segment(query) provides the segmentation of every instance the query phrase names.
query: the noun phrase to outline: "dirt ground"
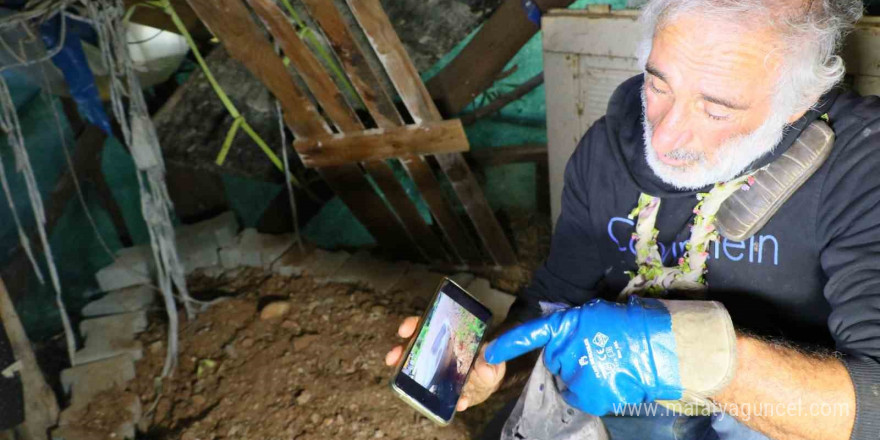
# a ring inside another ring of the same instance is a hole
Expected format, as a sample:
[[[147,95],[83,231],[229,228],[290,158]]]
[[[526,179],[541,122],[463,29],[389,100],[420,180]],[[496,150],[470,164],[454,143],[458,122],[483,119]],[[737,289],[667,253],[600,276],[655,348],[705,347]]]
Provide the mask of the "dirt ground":
[[[158,380],[164,360],[166,335],[163,314],[157,311],[147,332],[140,336],[145,348],[144,358],[137,363],[137,378],[124,389],[108,392],[80,418],[88,428],[103,429],[119,418],[119,404],[134,394],[141,399],[144,415],[141,424],[144,439],[301,439],[474,439],[490,417],[514,394],[498,395],[485,404],[459,414],[450,427],[438,427],[408,407],[388,390],[391,369],[383,364],[385,352],[398,341],[396,328],[403,317],[422,313],[432,291],[423,296],[401,291],[382,296],[353,286],[337,284],[319,284],[309,277],[293,278],[278,276],[255,268],[214,278],[198,276],[189,279],[191,291],[203,296],[224,298],[191,322],[181,321],[180,360],[174,378]],[[490,275],[494,287],[513,292],[525,284],[532,270],[543,260],[549,246],[549,221],[535,216],[519,216],[511,221],[521,260],[520,266]],[[266,305],[280,300],[291,305],[286,316],[262,321],[259,313]]]

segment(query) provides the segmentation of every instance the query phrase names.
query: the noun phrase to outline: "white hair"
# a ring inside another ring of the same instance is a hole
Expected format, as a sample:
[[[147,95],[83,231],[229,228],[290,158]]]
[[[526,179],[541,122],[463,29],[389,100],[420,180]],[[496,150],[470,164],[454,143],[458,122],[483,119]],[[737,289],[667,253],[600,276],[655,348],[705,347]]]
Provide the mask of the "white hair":
[[[838,52],[845,36],[862,16],[863,5],[861,0],[651,0],[643,8],[640,20],[643,26],[644,38],[640,45],[638,56],[643,68],[652,49],[652,41],[657,31],[681,14],[692,13],[731,23],[740,23],[744,30],[754,26],[768,28],[780,36],[783,57],[773,102],[775,111],[787,111],[790,115],[810,108],[820,96],[832,89],[845,75],[844,63]]]

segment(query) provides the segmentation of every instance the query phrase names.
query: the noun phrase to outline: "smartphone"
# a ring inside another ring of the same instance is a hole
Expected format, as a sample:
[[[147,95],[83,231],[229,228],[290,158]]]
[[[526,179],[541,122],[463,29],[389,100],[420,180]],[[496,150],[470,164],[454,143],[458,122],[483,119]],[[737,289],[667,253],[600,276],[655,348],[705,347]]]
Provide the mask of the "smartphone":
[[[456,405],[474,363],[492,316],[490,310],[449,278],[445,278],[439,286],[430,305],[419,322],[419,326],[407,346],[390,384],[394,393],[429,419],[443,426],[448,425],[454,417]]]

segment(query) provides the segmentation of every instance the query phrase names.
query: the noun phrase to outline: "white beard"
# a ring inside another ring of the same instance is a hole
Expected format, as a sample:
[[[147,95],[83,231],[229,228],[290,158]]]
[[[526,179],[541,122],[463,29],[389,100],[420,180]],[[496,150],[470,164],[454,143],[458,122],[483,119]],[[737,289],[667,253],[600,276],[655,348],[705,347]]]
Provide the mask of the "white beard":
[[[664,182],[682,190],[692,190],[731,180],[739,175],[758,159],[772,151],[782,139],[787,125],[787,117],[784,112],[772,112],[770,117],[759,127],[750,134],[734,136],[726,140],[718,149],[712,162],[703,154],[692,154],[686,151],[676,151],[671,153],[696,159],[683,166],[677,167],[662,162],[651,143],[653,128],[647,117],[645,92],[643,88],[642,97],[645,155],[650,168]]]

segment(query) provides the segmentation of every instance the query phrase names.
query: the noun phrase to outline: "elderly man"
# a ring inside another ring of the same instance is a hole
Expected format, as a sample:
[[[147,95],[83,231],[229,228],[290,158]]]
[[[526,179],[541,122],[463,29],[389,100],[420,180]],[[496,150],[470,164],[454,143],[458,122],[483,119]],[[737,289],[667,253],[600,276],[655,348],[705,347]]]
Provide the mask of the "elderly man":
[[[612,96],[605,116],[589,129],[567,165],[562,203],[549,257],[514,305],[509,322],[522,324],[493,341],[477,363],[458,407],[459,411],[482,402],[503,383],[518,380],[515,363],[526,353],[543,347],[543,368],[554,376],[564,402],[584,413],[601,416],[612,438],[671,438],[880,439],[880,140],[880,100],[837,89],[845,70],[837,51],[843,38],[863,11],[860,0],[652,0],[641,13],[646,35],[641,56],[645,73],[623,83]],[[691,415],[696,407],[701,415],[687,417],[676,411],[647,415],[631,411],[657,402]],[[739,240],[719,236],[717,229],[742,229]],[[401,336],[409,336],[417,322],[409,318],[401,327]],[[396,363],[401,348],[394,348],[385,361]]]

